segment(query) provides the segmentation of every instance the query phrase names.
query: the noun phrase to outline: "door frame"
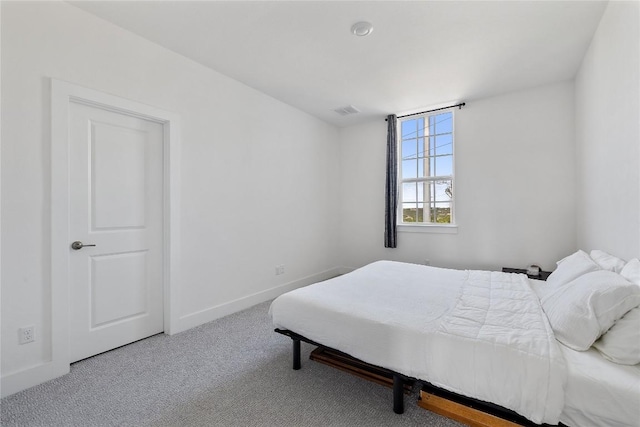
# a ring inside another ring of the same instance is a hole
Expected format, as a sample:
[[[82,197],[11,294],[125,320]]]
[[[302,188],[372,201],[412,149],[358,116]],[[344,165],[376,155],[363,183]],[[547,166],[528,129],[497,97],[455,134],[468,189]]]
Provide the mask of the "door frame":
[[[171,334],[178,331],[178,289],[180,266],[180,235],[179,231],[180,183],[180,115],[147,105],[52,78],[51,83],[52,94],[51,101],[51,306],[51,366],[59,377],[70,371],[69,314],[69,274],[70,256],[69,245],[71,241],[69,219],[70,205],[69,182],[69,104],[73,102],[91,106],[156,122],[163,126],[163,308],[164,333]]]

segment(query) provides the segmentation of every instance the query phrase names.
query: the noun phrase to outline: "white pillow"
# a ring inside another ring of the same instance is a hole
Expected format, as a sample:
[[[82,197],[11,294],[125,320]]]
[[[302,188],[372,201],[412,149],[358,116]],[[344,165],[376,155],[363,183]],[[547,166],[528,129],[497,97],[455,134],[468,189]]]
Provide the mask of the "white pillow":
[[[627,313],[620,319],[598,340],[592,345],[601,352],[606,359],[619,364],[630,365],[635,365],[640,363],[640,307],[636,307]]]
[[[600,268],[591,258],[588,254],[581,250],[578,250],[577,252],[558,261],[556,270],[547,278],[547,288],[555,288],[566,284],[580,276],[589,272],[599,270]]]
[[[585,351],[606,331],[619,319],[630,310],[640,304],[640,287],[629,282],[618,274],[603,270],[598,270],[582,275],[569,283],[554,289],[542,299],[542,305],[557,339],[574,350]]]
[[[636,259],[633,259],[627,263],[624,267],[620,273],[624,278],[637,285],[640,285],[640,260]]]
[[[620,273],[625,265],[625,261],[617,257],[611,255],[603,251],[599,250],[593,250],[590,252],[590,256],[602,269]]]

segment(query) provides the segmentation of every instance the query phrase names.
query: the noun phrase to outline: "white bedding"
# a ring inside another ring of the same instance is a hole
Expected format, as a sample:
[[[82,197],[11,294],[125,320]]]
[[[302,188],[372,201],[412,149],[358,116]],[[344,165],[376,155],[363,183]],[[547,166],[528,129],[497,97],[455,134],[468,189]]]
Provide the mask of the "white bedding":
[[[537,423],[557,424],[564,404],[565,365],[558,344],[526,276],[495,272],[453,270],[387,261],[380,261],[339,277],[284,294],[273,301],[270,311],[275,326],[293,331],[310,339],[349,354],[362,360],[473,398],[495,403],[515,411]]]
[[[562,423],[572,427],[590,426],[611,427],[640,426],[640,365],[629,366],[616,364],[606,360],[596,349],[592,348],[584,352],[579,352],[561,345],[561,351],[565,357],[568,370],[567,383],[565,393],[565,407],[560,418]]]

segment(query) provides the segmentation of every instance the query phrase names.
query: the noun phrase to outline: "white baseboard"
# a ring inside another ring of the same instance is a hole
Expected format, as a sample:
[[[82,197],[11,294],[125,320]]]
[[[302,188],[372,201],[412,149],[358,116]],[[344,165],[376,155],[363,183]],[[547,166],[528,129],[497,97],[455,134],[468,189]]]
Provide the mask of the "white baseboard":
[[[48,362],[35,366],[13,373],[2,376],[0,384],[0,393],[1,397],[5,397],[69,373],[70,367],[68,363],[61,363]]]
[[[174,334],[200,325],[234,313],[271,299],[291,290],[343,274],[343,268],[337,267],[312,275],[232,301],[181,317],[177,322],[177,327],[170,332]],[[0,383],[0,393],[2,398],[69,373],[70,369],[69,363],[61,363],[48,362],[2,376]]]
[[[343,275],[351,272],[355,270],[357,268],[347,267],[342,266],[344,267],[339,267],[335,269],[339,274],[337,275]]]
[[[312,275],[272,288],[241,298],[222,304],[180,317],[177,322],[175,329],[171,331],[171,334],[178,333],[209,322],[234,313],[251,307],[255,305],[269,300],[289,291],[343,274],[343,268],[336,267],[323,272]]]

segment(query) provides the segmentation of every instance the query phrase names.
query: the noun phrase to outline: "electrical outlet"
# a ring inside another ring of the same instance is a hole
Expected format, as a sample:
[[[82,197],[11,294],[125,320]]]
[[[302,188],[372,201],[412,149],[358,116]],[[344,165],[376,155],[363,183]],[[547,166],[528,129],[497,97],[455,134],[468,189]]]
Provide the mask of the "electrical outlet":
[[[283,275],[285,272],[285,266],[283,265],[279,265],[275,267],[275,274],[278,275]]]
[[[19,331],[19,344],[24,344],[32,342],[36,341],[35,340],[35,327],[33,326],[27,326],[29,327],[20,328]]]

